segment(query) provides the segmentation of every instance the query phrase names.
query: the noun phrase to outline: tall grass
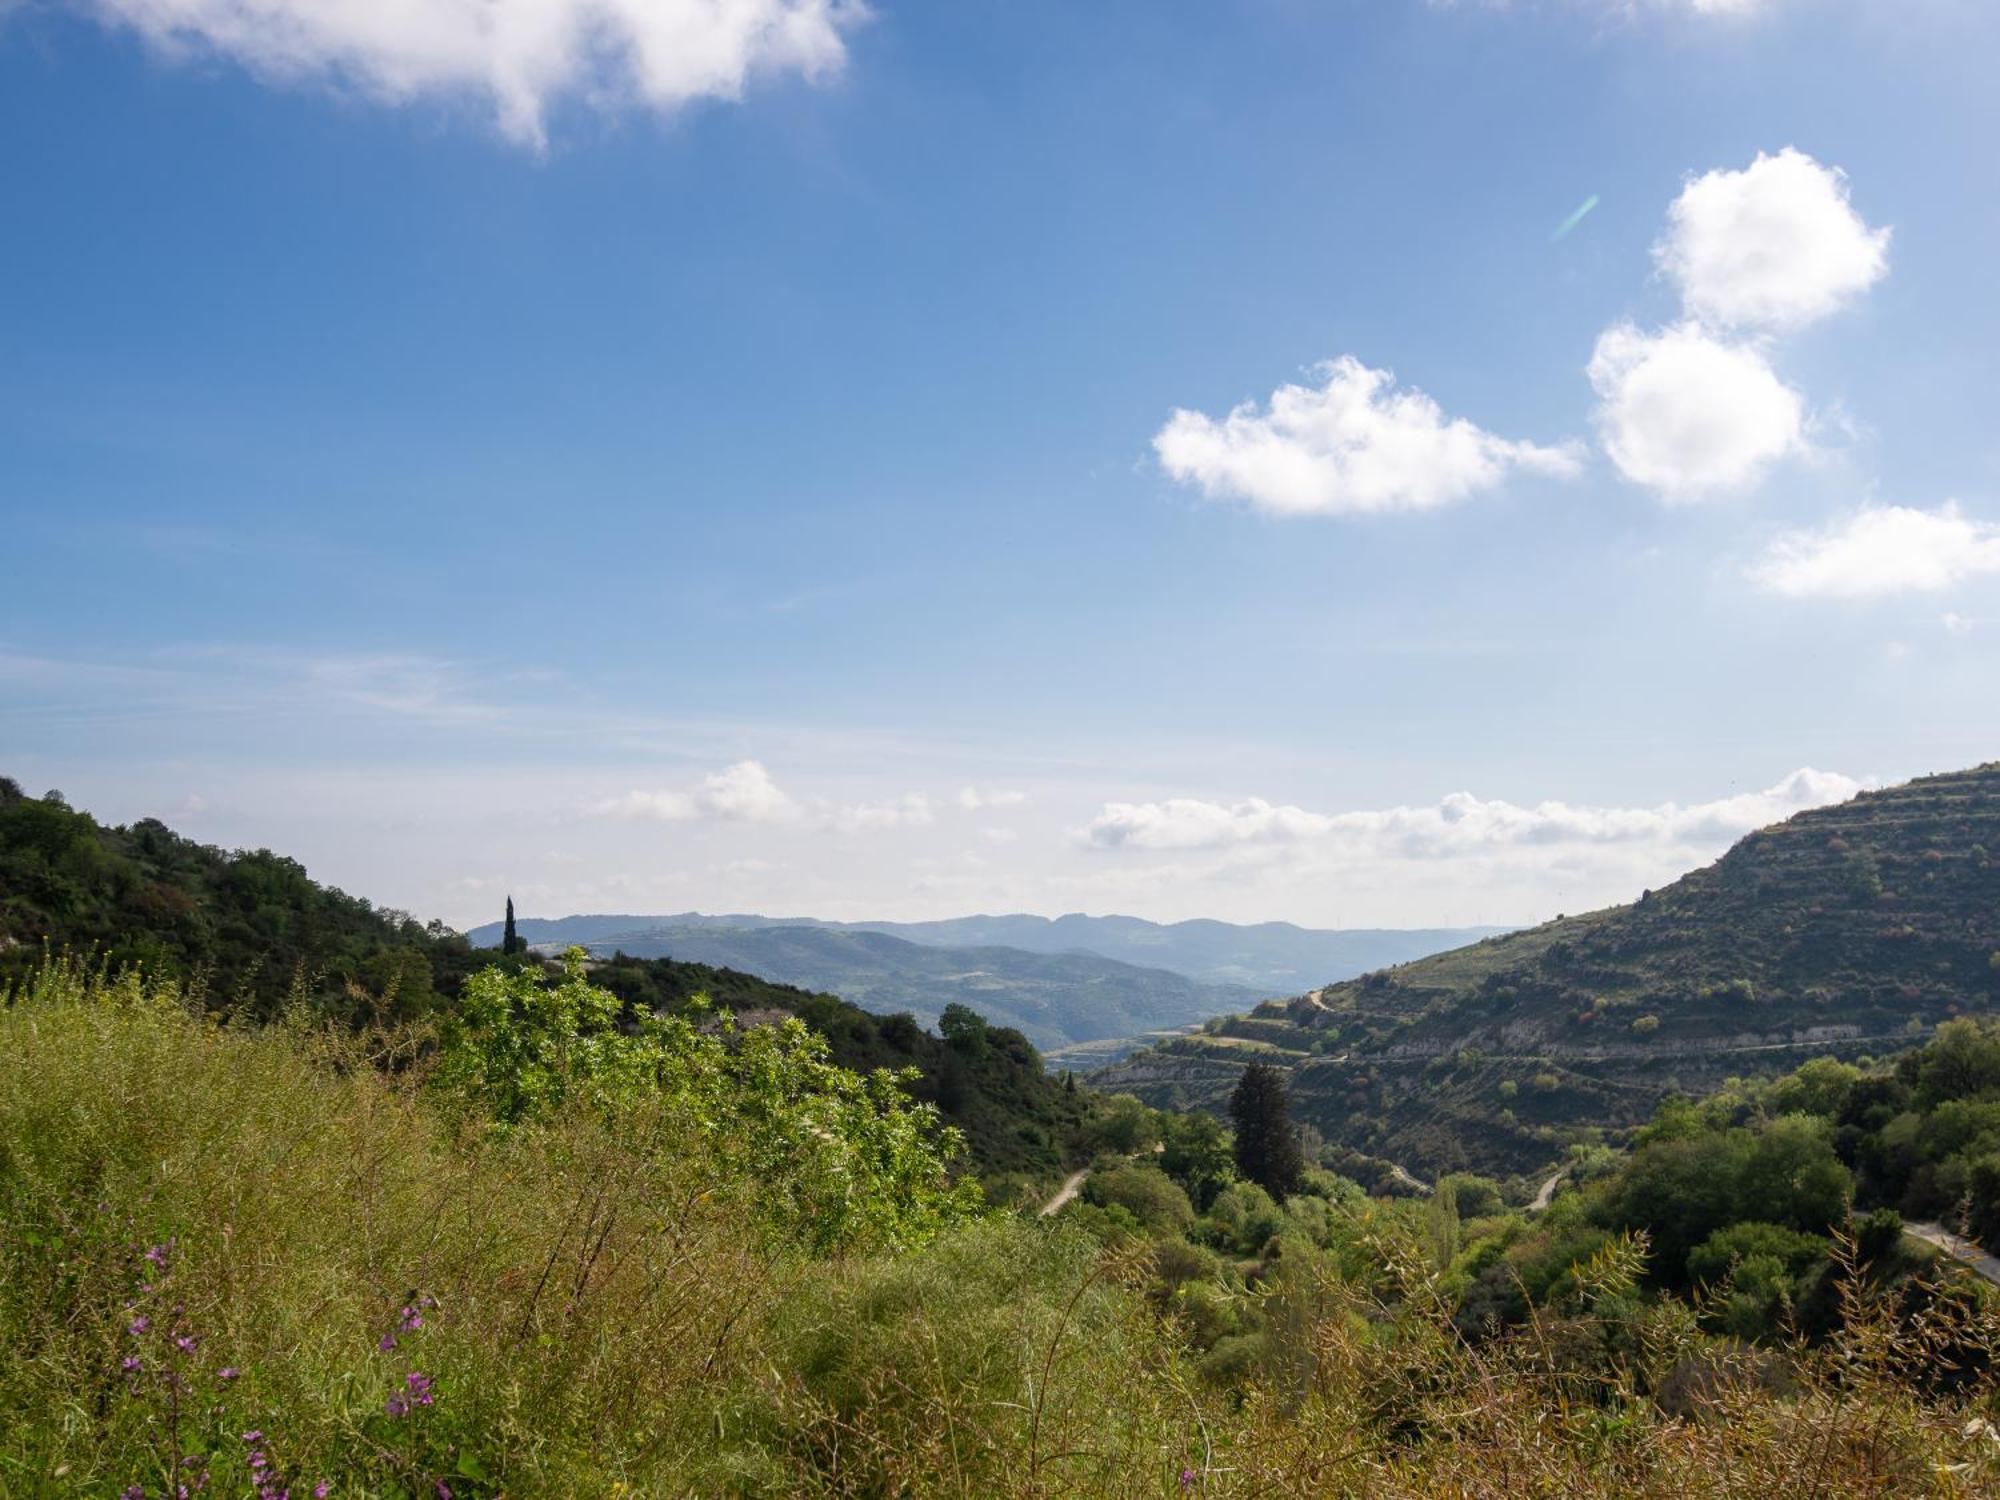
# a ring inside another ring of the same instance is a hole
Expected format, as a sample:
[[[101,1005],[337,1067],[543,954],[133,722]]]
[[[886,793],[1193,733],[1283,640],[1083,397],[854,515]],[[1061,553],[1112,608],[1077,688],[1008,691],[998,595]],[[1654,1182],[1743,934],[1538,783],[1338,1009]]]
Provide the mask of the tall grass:
[[[1270,1344],[1246,1386],[1222,1388],[1196,1374],[1147,1243],[1110,1250],[1064,1226],[988,1215],[914,1249],[830,1258],[772,1241],[731,1153],[705,1149],[678,1115],[576,1113],[502,1133],[434,1104],[412,1034],[333,1035],[296,1020],[252,1031],[216,1027],[168,988],[56,966],[0,1010],[0,1494],[170,1495],[182,1483],[219,1495],[665,1495],[1761,1495],[1976,1495],[2000,1491],[1991,1319],[1974,1299],[1941,1294],[1919,1309],[1872,1304],[1853,1275],[1847,1333],[1821,1348],[1753,1352],[1708,1339],[1692,1309],[1634,1292],[1642,1244],[1614,1242],[1520,1335],[1468,1343],[1423,1246],[1382,1237],[1360,1276],[1324,1258],[1285,1255],[1253,1295],[1263,1299]]]

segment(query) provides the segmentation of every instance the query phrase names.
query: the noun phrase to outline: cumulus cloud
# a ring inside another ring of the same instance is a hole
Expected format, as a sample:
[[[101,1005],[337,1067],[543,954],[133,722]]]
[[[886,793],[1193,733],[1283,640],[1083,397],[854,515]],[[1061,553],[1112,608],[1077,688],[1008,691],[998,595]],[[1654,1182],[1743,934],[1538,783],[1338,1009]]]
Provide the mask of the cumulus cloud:
[[[1714,170],[1690,180],[1670,207],[1668,231],[1653,251],[1661,271],[1679,290],[1686,317],[1680,324],[1652,333],[1622,322],[1601,334],[1586,372],[1599,398],[1596,420],[1602,444],[1621,474],[1672,502],[1696,499],[1753,485],[1775,461],[1806,448],[1806,402],[1772,369],[1771,340],[1835,312],[1886,274],[1890,230],[1870,228],[1851,207],[1845,175],[1790,147],[1774,155],[1760,154],[1746,170]]]
[[[1933,511],[1893,505],[1868,505],[1825,529],[1795,531],[1779,536],[1751,571],[1753,579],[1769,591],[1792,597],[1861,598],[1907,592],[1933,592],[1946,589],[1976,575],[2000,573],[2000,527],[1966,517],[1954,502]]]
[[[127,26],[169,54],[220,54],[271,80],[323,78],[395,103],[430,97],[473,99],[490,109],[509,138],[537,145],[543,143],[548,112],[561,99],[666,111],[700,98],[737,99],[756,73],[793,73],[816,79],[838,71],[845,59],[845,34],[868,14],[862,0],[78,0],[84,8],[111,24]]]
[[[767,769],[755,760],[745,760],[706,777],[698,786],[689,790],[635,791],[589,804],[584,811],[591,816],[676,822],[708,819],[756,823],[774,823],[794,820],[802,814],[801,806],[775,783]]]
[[[1456,792],[1433,806],[1324,814],[1254,798],[1229,805],[1188,798],[1149,803],[1111,803],[1081,832],[1085,843],[1108,850],[1181,851],[1259,844],[1329,844],[1358,857],[1436,859],[1530,846],[1641,843],[1681,846],[1717,846],[1799,811],[1844,800],[1861,790],[1864,784],[1842,775],[1805,768],[1764,790],[1687,806],[1671,803],[1649,808],[1592,807],[1547,800],[1530,808]]]
[[[1221,419],[1177,408],[1152,443],[1166,473],[1214,498],[1239,499],[1278,515],[1350,514],[1429,509],[1498,485],[1515,470],[1566,477],[1579,471],[1581,458],[1572,446],[1548,447],[1498,437],[1461,418],[1447,418],[1436,401],[1418,389],[1398,389],[1393,375],[1347,355],[1316,367],[1317,384],[1280,386],[1262,411],[1252,401],[1239,405]]]
[[[1652,334],[1623,323],[1601,334],[1586,372],[1600,400],[1595,419],[1606,451],[1625,478],[1656,489],[1668,501],[1688,501],[1750,485],[1774,462],[1804,448],[1806,421],[1804,398],[1782,382],[1758,349],[1721,342],[1690,322]]]
[[[1713,327],[1781,331],[1798,328],[1832,314],[1887,274],[1890,230],[1870,228],[1851,205],[1846,175],[1789,146],[1774,155],[1760,154],[1744,171],[1715,170],[1689,181],[1669,210],[1669,230],[1653,252],[1663,273],[1678,286],[1688,313]]]

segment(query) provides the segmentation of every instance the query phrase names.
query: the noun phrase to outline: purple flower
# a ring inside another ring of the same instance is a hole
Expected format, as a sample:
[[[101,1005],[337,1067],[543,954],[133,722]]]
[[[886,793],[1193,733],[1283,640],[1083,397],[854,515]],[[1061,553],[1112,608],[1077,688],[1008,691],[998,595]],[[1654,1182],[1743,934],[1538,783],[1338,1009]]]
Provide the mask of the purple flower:
[[[248,1458],[248,1467],[255,1471],[268,1467],[269,1462],[267,1456],[261,1451],[251,1452]]]
[[[1189,1488],[1195,1483],[1197,1476],[1191,1468],[1185,1468],[1180,1472],[1179,1481],[1181,1488]]]
[[[165,1268],[168,1252],[173,1241],[168,1242],[154,1245],[146,1250],[143,1258],[157,1267]]]
[[[190,1354],[194,1353],[197,1347],[197,1341],[192,1335],[181,1335],[175,1337],[174,1344],[181,1352]]]
[[[329,1481],[321,1480],[312,1491],[313,1500],[325,1500],[331,1490]]]
[[[406,1384],[415,1403],[425,1405],[432,1404],[434,1399],[432,1391],[433,1377],[417,1372],[411,1372],[406,1377]]]
[[[142,1315],[132,1320],[128,1327],[128,1333],[135,1338],[148,1332],[151,1326],[150,1319]]]
[[[240,1435],[242,1441],[247,1444],[254,1445],[261,1442],[264,1436],[262,1430],[251,1430]]]
[[[385,1353],[393,1351],[397,1346],[397,1341],[393,1333],[384,1333],[378,1343],[378,1350]]]
[[[409,1409],[409,1403],[399,1394],[389,1396],[385,1404],[385,1410],[387,1415],[393,1418],[399,1418],[405,1415]]]
[[[232,1366],[225,1366],[218,1373],[218,1378],[223,1381],[231,1381],[239,1378],[241,1372],[239,1368]]]
[[[132,1355],[124,1358],[121,1362],[121,1369],[128,1374],[136,1374],[142,1369],[142,1362],[138,1356]]]
[[[120,1500],[144,1500],[144,1491],[142,1486],[135,1483],[121,1492]]]
[[[436,1490],[437,1500],[451,1500],[452,1492],[444,1480],[440,1479],[436,1483]]]

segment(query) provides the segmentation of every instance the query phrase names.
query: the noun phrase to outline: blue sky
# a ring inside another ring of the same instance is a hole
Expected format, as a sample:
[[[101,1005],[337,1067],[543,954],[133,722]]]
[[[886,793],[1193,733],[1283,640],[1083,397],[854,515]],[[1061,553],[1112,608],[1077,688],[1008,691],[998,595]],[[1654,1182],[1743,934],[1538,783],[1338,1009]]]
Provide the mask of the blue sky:
[[[1991,759],[2000,740],[2000,427],[1995,427],[2000,14],[1974,0],[1260,1],[835,5],[831,0],[506,0],[497,38],[442,0],[103,0],[0,6],[0,509],[13,545],[0,607],[0,769],[119,820],[154,813],[212,842],[277,846],[354,891],[470,924],[512,889],[527,911],[743,909],[871,917],[1068,909],[1347,925],[1525,920],[1627,897],[1711,856],[1748,825],[1864,784]]]

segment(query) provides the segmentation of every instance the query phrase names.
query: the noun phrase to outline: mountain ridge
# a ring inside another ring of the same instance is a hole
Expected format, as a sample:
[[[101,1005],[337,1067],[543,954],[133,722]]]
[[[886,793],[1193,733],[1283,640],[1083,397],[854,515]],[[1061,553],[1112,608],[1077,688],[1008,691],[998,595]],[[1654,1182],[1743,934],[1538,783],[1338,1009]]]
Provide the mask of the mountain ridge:
[[[1292,993],[1308,985],[1371,970],[1510,929],[1487,926],[1426,928],[1309,928],[1286,922],[1235,924],[1201,917],[1167,924],[1119,914],[1092,916],[1077,911],[1052,917],[1022,913],[988,914],[919,922],[843,921],[815,918],[689,912],[657,915],[580,914],[561,918],[522,918],[517,926],[527,941],[589,944],[656,929],[809,927],[833,931],[874,931],[930,947],[1006,947],[1039,954],[1082,952],[1143,967],[1165,969],[1203,983],[1243,986],[1269,995]],[[485,924],[467,934],[475,941],[498,941],[499,924]]]

